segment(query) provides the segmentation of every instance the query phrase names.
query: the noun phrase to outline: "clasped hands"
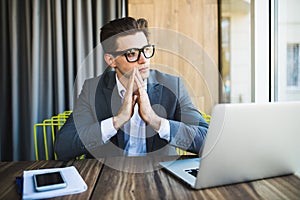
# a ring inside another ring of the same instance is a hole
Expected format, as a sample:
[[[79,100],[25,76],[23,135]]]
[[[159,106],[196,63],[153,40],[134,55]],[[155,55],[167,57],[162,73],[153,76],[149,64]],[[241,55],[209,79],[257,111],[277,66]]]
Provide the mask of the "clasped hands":
[[[140,73],[137,68],[135,68],[129,78],[124,76],[122,78],[126,79],[127,85],[126,91],[124,96],[123,103],[117,115],[113,117],[113,124],[116,130],[117,130],[122,126],[128,121],[130,120],[133,115],[135,105],[137,104],[139,105],[138,109],[140,117],[149,125],[153,127],[155,131],[159,130],[162,118],[157,115],[152,108],[150,102],[144,83],[143,79]]]

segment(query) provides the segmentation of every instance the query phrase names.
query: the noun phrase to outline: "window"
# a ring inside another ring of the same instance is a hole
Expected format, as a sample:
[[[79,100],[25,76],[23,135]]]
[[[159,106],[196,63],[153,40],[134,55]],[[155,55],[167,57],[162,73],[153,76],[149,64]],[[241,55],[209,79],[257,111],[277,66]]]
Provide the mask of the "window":
[[[231,102],[231,86],[230,67],[230,23],[230,19],[228,18],[224,18],[222,19],[221,20],[222,33],[221,46],[221,60],[222,68],[221,73],[222,79],[224,83],[224,90],[225,90],[223,95],[224,95],[223,99],[226,103]]]
[[[221,68],[221,73],[224,89],[222,100],[228,103],[238,103],[251,102],[251,72],[252,74],[251,65],[251,0],[222,0],[220,6],[221,10],[220,17],[221,29],[220,54],[221,58],[220,62]]]
[[[220,62],[221,74],[224,88],[223,96],[223,100],[230,103],[288,101],[296,101],[300,100],[300,19],[299,15],[300,5],[300,0],[272,0],[268,1],[240,0],[220,0],[220,25],[221,29],[220,52]]]
[[[299,15],[300,5],[300,1],[296,0],[273,0],[274,11],[272,15],[274,18],[274,45],[275,51],[274,58],[276,58],[274,65],[274,101],[291,101],[300,100],[300,20]]]
[[[300,59],[300,52],[299,50],[300,44],[288,44],[287,47],[287,87],[292,88],[290,89],[296,88],[300,89]]]

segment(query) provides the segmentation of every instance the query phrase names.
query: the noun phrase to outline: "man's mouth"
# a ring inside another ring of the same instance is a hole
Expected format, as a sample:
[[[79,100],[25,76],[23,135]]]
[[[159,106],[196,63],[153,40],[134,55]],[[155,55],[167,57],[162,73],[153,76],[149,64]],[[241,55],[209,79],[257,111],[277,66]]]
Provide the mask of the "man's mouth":
[[[148,67],[141,67],[143,68],[139,68],[139,72],[142,73],[147,71],[148,69]]]

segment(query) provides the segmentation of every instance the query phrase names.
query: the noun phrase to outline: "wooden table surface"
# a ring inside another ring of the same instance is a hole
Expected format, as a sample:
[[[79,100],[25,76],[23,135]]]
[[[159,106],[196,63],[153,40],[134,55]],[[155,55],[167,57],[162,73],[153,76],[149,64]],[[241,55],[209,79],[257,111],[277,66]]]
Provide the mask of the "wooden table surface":
[[[0,199],[21,199],[17,192],[17,187],[15,181],[15,177],[22,176],[23,170],[71,166],[75,166],[87,184],[89,189],[82,193],[54,198],[57,199],[113,199],[219,199],[275,199],[300,199],[300,179],[293,175],[283,176],[254,181],[223,186],[200,190],[194,190],[158,166],[159,161],[171,160],[175,158],[165,157],[158,158],[140,157],[127,158],[119,157],[115,157],[106,160],[102,159],[98,160],[94,159],[74,160],[68,162],[58,161],[35,161],[13,162],[0,162]]]

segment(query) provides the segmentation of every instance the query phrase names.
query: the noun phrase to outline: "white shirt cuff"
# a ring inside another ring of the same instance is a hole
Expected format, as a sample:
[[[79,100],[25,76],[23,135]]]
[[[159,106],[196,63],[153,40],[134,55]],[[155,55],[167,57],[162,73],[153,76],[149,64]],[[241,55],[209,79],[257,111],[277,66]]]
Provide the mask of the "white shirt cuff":
[[[161,123],[160,128],[157,132],[159,133],[160,138],[167,140],[169,143],[170,139],[170,124],[168,120],[166,119],[162,119]]]
[[[117,132],[118,131],[114,128],[113,123],[113,118],[111,118],[113,117],[109,118],[105,120],[101,121],[101,125],[102,141],[105,143],[107,143],[111,137],[113,137]]]

